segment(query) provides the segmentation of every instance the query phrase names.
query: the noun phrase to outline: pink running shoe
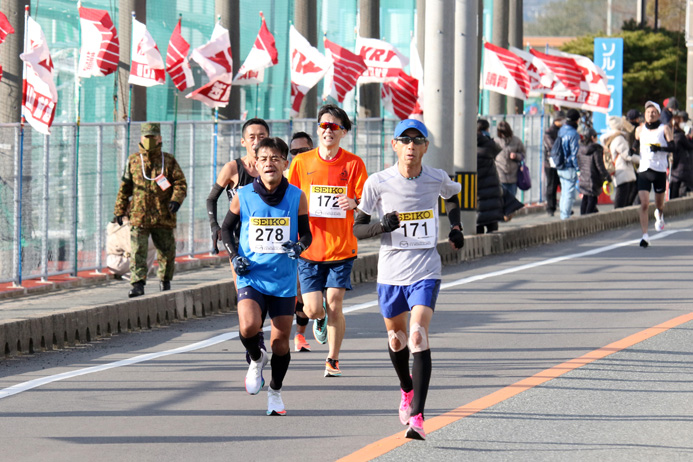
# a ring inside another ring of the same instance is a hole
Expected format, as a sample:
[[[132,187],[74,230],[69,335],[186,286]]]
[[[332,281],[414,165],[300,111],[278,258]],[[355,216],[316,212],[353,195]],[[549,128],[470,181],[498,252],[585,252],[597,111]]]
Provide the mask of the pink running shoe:
[[[409,419],[409,428],[405,433],[405,437],[412,439],[425,440],[426,436],[423,426],[424,426],[424,420],[421,412]]]
[[[411,415],[411,403],[413,399],[414,393],[413,389],[408,392],[404,392],[401,388],[401,400],[399,410],[399,416],[400,420],[403,425],[407,425],[410,419]]]

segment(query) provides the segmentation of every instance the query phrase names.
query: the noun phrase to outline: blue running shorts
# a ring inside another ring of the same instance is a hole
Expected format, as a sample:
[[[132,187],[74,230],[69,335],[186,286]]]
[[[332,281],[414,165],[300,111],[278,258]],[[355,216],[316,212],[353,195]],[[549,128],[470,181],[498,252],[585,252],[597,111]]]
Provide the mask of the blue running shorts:
[[[301,292],[305,294],[318,291],[321,292],[327,288],[344,288],[347,290],[352,290],[351,281],[351,274],[354,260],[348,260],[335,263],[317,263],[299,259],[298,262],[298,270]]]
[[[410,311],[413,306],[420,305],[426,306],[434,310],[440,288],[441,280],[437,279],[425,279],[409,285],[391,285],[378,283],[377,288],[381,314],[385,318],[393,318],[406,311]]]

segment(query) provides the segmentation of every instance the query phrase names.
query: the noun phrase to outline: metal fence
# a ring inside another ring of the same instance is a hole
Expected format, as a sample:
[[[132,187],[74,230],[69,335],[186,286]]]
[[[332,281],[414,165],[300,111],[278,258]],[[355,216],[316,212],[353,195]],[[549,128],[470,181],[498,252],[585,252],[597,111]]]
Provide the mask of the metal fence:
[[[38,134],[27,126],[22,134],[18,124],[0,125],[0,283],[12,282],[19,285],[23,279],[40,278],[104,268],[106,259],[106,226],[113,216],[113,207],[128,154],[136,151],[140,136],[140,123],[104,123],[96,124],[53,124],[51,137]],[[240,145],[242,121],[221,121],[216,125],[212,122],[179,122],[176,127],[170,122],[161,122],[164,150],[175,155],[187,178],[188,195],[178,214],[177,256],[191,256],[212,251],[205,201],[220,169],[226,162],[244,156],[245,148]],[[345,149],[360,154],[371,174],[395,163],[396,157],[388,142],[398,120],[362,119],[341,144]],[[528,153],[527,163],[532,174],[533,189],[517,195],[525,203],[542,201],[541,141],[544,123],[539,116],[507,116],[515,133],[523,139]],[[316,132],[316,121],[307,120],[269,121],[272,135],[289,139],[294,131]],[[220,199],[218,216],[223,217],[228,205]],[[500,118],[490,118],[493,131]]]

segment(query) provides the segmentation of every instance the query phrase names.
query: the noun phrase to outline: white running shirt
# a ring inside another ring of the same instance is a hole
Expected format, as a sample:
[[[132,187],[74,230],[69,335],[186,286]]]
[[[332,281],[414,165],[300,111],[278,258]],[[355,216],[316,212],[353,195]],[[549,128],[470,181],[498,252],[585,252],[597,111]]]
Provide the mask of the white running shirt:
[[[400,174],[396,165],[370,176],[365,183],[359,209],[370,215],[377,211],[380,217],[390,212],[396,211],[400,213],[401,227],[391,233],[382,233],[381,238],[377,281],[384,284],[397,285],[410,285],[420,280],[441,278],[441,261],[436,249],[438,233],[438,197],[447,199],[460,192],[461,185],[451,180],[444,170],[423,166],[422,174],[416,179],[408,180]]]
[[[649,169],[659,172],[666,172],[668,164],[667,156],[668,152],[664,151],[652,152],[649,145],[669,146],[664,134],[665,124],[660,124],[657,128],[652,130],[648,129],[643,125],[639,134],[640,144],[640,162],[638,171],[643,172]]]

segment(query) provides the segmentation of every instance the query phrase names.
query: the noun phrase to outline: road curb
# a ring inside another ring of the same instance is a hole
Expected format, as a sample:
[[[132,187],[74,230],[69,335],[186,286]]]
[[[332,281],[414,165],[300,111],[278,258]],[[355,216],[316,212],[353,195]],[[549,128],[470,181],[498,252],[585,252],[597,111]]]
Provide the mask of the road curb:
[[[146,330],[194,318],[230,313],[236,309],[236,296],[232,281],[216,281],[198,285],[192,288],[168,291],[102,305],[77,307],[44,315],[0,321],[0,346],[4,346],[4,357],[59,349],[89,342],[118,333]],[[529,225],[496,233],[466,237],[464,249],[456,251],[446,242],[440,242],[437,247],[444,265],[452,265],[489,256],[512,252],[540,245],[558,242],[639,223],[638,205],[617,210],[546,223]],[[354,263],[352,274],[352,284],[376,281],[378,257],[377,252],[360,256]],[[667,201],[666,212],[668,217],[685,214],[693,210],[693,196]],[[206,266],[213,265],[213,257],[202,261],[191,261],[192,265]],[[219,264],[226,264],[226,259],[218,258]],[[654,205],[650,204],[650,216],[654,211]]]

